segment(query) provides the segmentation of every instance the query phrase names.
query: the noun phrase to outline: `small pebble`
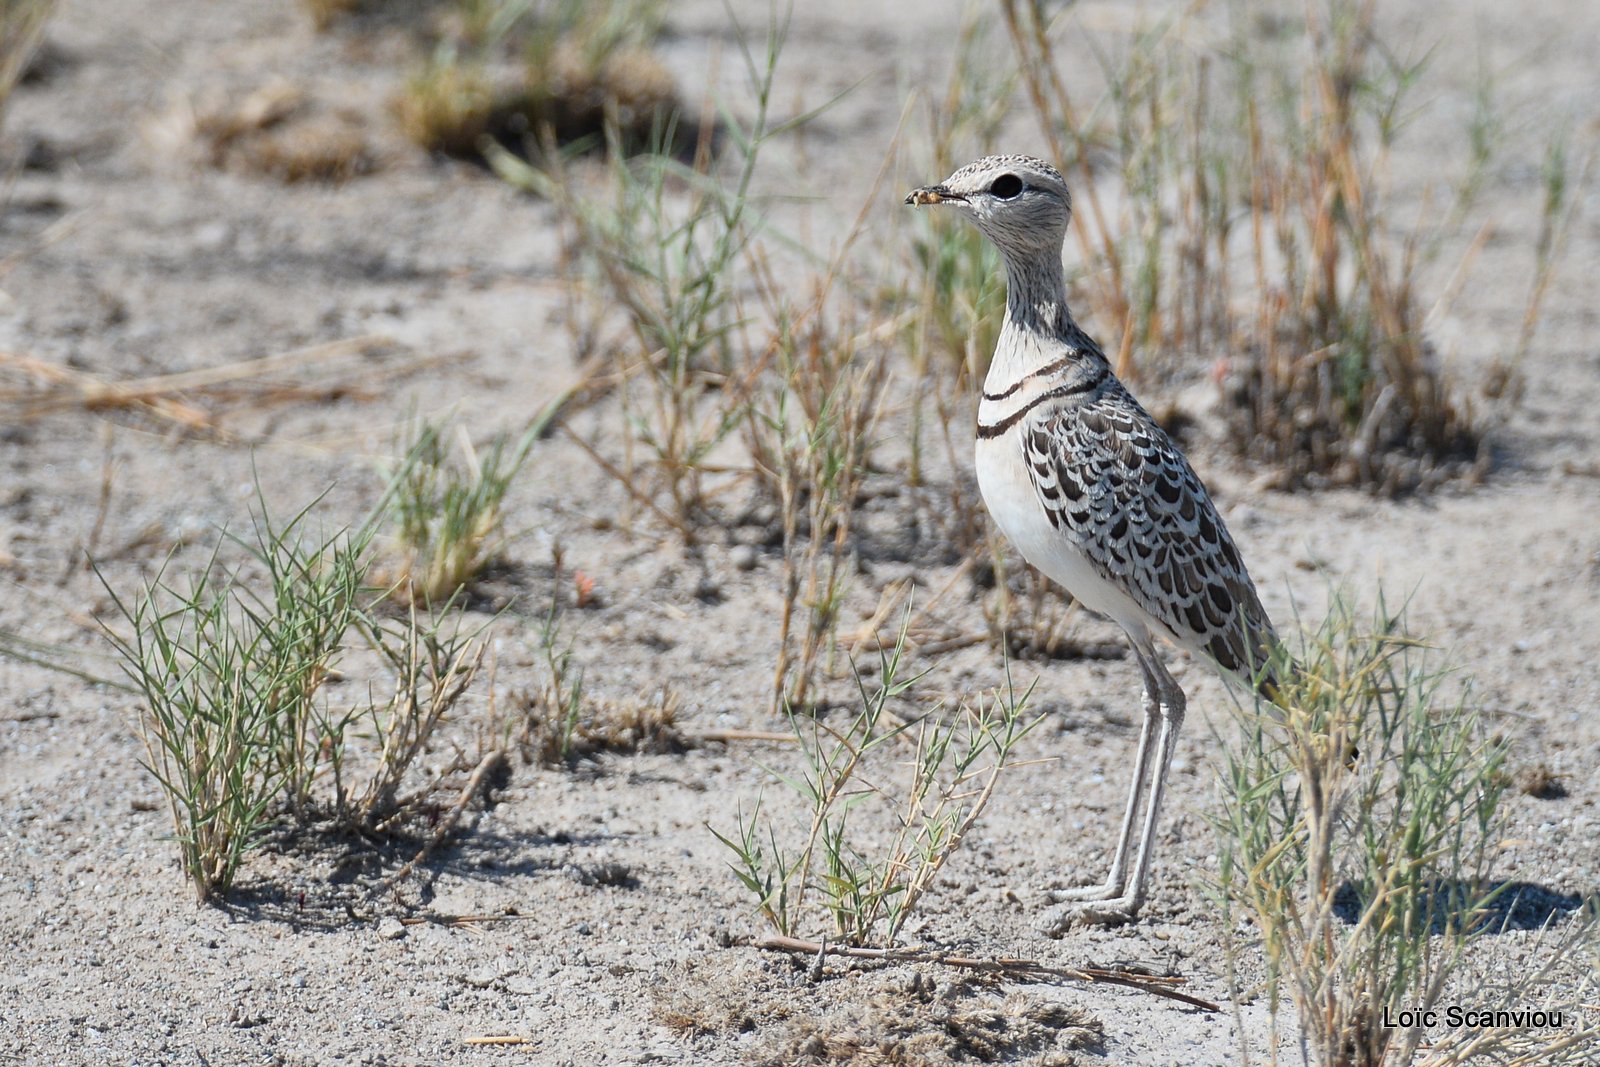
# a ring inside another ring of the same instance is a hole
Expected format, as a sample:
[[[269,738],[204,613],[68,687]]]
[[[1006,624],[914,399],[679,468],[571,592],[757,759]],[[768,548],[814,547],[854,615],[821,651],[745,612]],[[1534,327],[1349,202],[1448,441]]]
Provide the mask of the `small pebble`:
[[[399,940],[405,938],[407,933],[405,926],[395,917],[384,917],[377,923],[376,930],[379,937],[385,940]]]
[[[755,547],[747,544],[734,545],[729,554],[729,560],[733,567],[740,571],[751,571],[756,567],[759,557]]]
[[[499,974],[495,970],[487,968],[478,968],[462,976],[461,981],[472,988],[481,989],[487,989],[495,985],[499,978]]]

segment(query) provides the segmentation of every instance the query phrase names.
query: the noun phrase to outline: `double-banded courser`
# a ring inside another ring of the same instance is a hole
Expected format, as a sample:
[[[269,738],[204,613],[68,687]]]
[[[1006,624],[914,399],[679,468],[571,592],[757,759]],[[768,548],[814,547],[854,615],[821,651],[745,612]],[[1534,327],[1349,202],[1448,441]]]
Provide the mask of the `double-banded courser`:
[[[1008,278],[1007,312],[978,408],[976,471],[984,502],[999,527],[1027,561],[1068,590],[1083,606],[1114,619],[1125,630],[1142,673],[1144,716],[1129,794],[1109,875],[1102,885],[1053,890],[1041,927],[1056,935],[1074,920],[1115,923],[1133,918],[1143,901],[1165,779],[1185,710],[1184,693],[1163,665],[1154,642],[1155,634],[1213,663],[1230,677],[1271,694],[1274,683],[1265,668],[1275,633],[1236,547],[1207,492],[1182,453],[1115,376],[1101,348],[1074,322],[1066,303],[1061,254],[1071,210],[1070,194],[1058,170],[1029,156],[1000,154],[965,165],[940,184],[915,189],[905,203],[948,207],[975,224],[1003,255]],[[1136,851],[1132,831],[1144,810]]]

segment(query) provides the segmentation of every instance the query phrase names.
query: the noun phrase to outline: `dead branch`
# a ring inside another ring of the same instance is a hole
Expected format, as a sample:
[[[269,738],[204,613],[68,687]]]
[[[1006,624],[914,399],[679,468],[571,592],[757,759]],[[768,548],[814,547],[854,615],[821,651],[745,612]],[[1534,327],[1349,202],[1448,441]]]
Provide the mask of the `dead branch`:
[[[820,943],[774,934],[754,942],[755,948],[818,957],[830,954],[844,957],[892,962],[933,963],[949,967],[995,974],[1019,980],[1062,979],[1087,983],[1117,985],[1186,1004],[1213,1013],[1222,1011],[1219,1005],[1174,989],[1187,980],[1180,976],[1155,976],[1132,971],[1099,967],[1063,968],[1048,965],[1035,960],[1012,958],[981,959],[950,955],[920,948],[864,948]]]

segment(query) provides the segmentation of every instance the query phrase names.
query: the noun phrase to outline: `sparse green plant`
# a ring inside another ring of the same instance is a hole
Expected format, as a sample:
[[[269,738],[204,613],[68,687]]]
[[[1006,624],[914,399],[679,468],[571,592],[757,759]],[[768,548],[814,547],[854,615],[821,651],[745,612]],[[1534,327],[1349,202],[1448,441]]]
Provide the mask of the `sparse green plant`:
[[[892,945],[944,864],[956,852],[991,799],[1001,776],[1013,765],[1014,748],[1039,720],[1025,716],[1028,694],[1008,688],[945,719],[937,707],[912,721],[901,720],[890,707],[909,695],[919,676],[904,675],[905,631],[892,649],[882,652],[874,686],[859,675],[860,704],[841,728],[791,710],[789,720],[803,755],[798,774],[774,773],[800,802],[794,814],[804,837],[795,845],[781,820],[788,812],[768,813],[759,800],[747,819],[741,811],[730,836],[711,828],[718,840],[735,854],[730,866],[741,883],[755,896],[757,909],[781,935],[800,935],[818,907],[830,920],[834,937],[850,944]],[[894,750],[905,755],[901,780],[889,786],[878,776]],[[864,827],[871,806],[888,821]]]
[[[138,715],[147,766],[167,796],[184,870],[203,902],[226,895],[245,856],[281,811],[306,826],[328,809],[315,787],[326,776],[333,781],[332,815],[339,823],[364,832],[381,832],[415,810],[425,791],[401,800],[399,788],[440,725],[474,682],[485,651],[482,629],[466,630],[453,601],[426,615],[414,603],[401,615],[376,610],[386,593],[370,585],[371,542],[388,500],[361,526],[324,535],[315,528],[315,501],[280,525],[260,496],[250,537],[224,536],[199,573],[185,584],[167,579],[167,565],[127,599],[99,574],[128,632],[107,628],[108,637],[143,704]],[[345,659],[355,633],[361,633],[393,687],[388,699],[347,706],[329,698],[327,683]],[[225,566],[220,551],[230,544],[245,550],[247,561]],[[364,727],[369,742],[353,760],[352,736]]]
[[[248,586],[236,582],[242,611],[262,637],[271,663],[292,683],[275,692],[264,711],[269,716],[281,780],[292,809],[303,814],[309,802],[312,783],[323,751],[337,730],[318,695],[342,653],[349,629],[363,618],[372,526],[327,536],[307,530],[316,501],[277,527],[264,500],[258,496],[259,515],[254,519],[252,539],[239,542],[265,570],[270,587],[269,597],[255,601]]]
[[[392,676],[393,686],[388,698],[351,711],[339,730],[330,736],[330,760],[336,792],[336,808],[345,824],[363,831],[381,832],[412,808],[398,793],[415,761],[425,751],[440,724],[452,713],[474,683],[487,649],[483,627],[466,628],[451,603],[424,618],[415,602],[398,621],[372,616],[360,628]],[[365,726],[376,757],[360,789],[347,794],[342,777],[345,737],[358,723]]]
[[[1509,360],[1496,359],[1490,370],[1484,391],[1490,397],[1520,401],[1523,389],[1522,365],[1531,349],[1542,315],[1543,307],[1577,214],[1580,198],[1573,195],[1573,189],[1584,187],[1600,150],[1600,140],[1592,141],[1581,161],[1572,159],[1571,133],[1562,130],[1547,144],[1541,174],[1544,193],[1539,233],[1536,241],[1534,270],[1516,346]]]
[[[545,662],[546,678],[539,691],[524,696],[521,702],[525,716],[518,741],[525,760],[549,764],[564,762],[573,754],[573,740],[584,710],[584,674],[581,667],[574,667],[572,642],[563,639],[562,618],[556,606],[552,605],[540,628],[540,648]]]
[[[1468,946],[1489,931],[1498,888],[1490,878],[1501,818],[1503,744],[1488,738],[1465,697],[1444,698],[1445,673],[1430,662],[1425,645],[1406,634],[1402,617],[1380,605],[1371,624],[1363,624],[1339,598],[1293,659],[1277,653],[1283,712],[1263,702],[1241,714],[1241,736],[1224,747],[1215,890],[1229,930],[1237,914],[1247,916],[1260,936],[1274,1018],[1286,986],[1314,1062],[1329,1067],[1411,1063],[1426,1034],[1421,1026],[1385,1026],[1385,1015],[1438,1005]]]
[[[184,587],[167,581],[165,568],[129,601],[105,585],[132,634],[108,633],[127,674],[144,699],[139,724],[146,748],[145,764],[167,794],[184,868],[202,901],[228,892],[244,853],[258,841],[274,805],[284,800],[302,814],[327,740],[329,722],[317,696],[341,650],[345,634],[359,614],[367,535],[339,533],[325,539],[307,535],[309,507],[279,528],[264,510],[254,524],[254,537],[243,545],[267,571],[272,590],[263,598],[234,570],[222,569],[214,553],[205,569]]]
[[[889,368],[882,358],[864,358],[864,341],[827,316],[848,302],[831,300],[844,265],[844,250],[802,287],[774,274],[750,189],[759,156],[770,139],[804,124],[810,114],[776,126],[767,117],[775,74],[788,26],[781,21],[770,28],[763,53],[739,38],[755,109],[748,121],[724,115],[721,128],[733,150],[719,164],[704,138],[688,164],[673,156],[671,127],[657,135],[655,152],[630,159],[613,131],[608,162],[613,196],[604,201],[588,193],[565,164],[538,171],[504,151],[491,151],[491,163],[509,180],[560,204],[575,229],[574,247],[593,272],[587,281],[617,307],[630,340],[616,347],[618,395],[626,429],[618,450],[580,439],[580,444],[649,512],[692,544],[710,513],[713,498],[746,474],[780,509],[785,549],[785,602],[773,701],[803,703],[831,650],[851,561],[851,521]],[[738,457],[734,433],[745,429],[746,457]],[[864,228],[860,220],[843,243],[849,249]],[[735,278],[752,283],[740,293]]]
[[[417,420],[386,474],[389,484],[385,497],[394,522],[400,561],[393,581],[416,603],[443,604],[473,579],[501,548],[505,537],[503,507],[506,494],[528,456],[545,422],[543,417],[517,440],[500,433],[480,449],[473,446],[463,427],[452,421]],[[452,442],[459,447],[459,456],[453,455]]]
[[[889,402],[894,365],[877,349],[882,336],[900,331],[897,324],[867,330],[859,320],[864,308],[854,292],[873,289],[851,274],[851,258],[888,171],[885,165],[867,193],[855,221],[830,260],[802,285],[775,271],[765,245],[754,241],[743,262],[755,297],[753,312],[744,300],[739,301],[738,370],[723,391],[723,410],[743,417],[744,439],[756,490],[775,505],[783,549],[782,605],[772,708],[808,706],[820,675],[833,673],[836,635],[854,565],[853,519],[872,463],[878,427]]]
[[[44,29],[55,8],[55,0],[4,0],[0,5],[0,122],[3,122],[7,104],[14,87],[23,76],[43,38]]]
[[[182,864],[201,902],[229,891],[244,853],[257,843],[267,823],[270,807],[282,797],[282,783],[274,695],[304,683],[297,670],[272,656],[267,636],[243,617],[231,579],[208,572],[182,590],[168,584],[163,571],[130,603],[116,598],[116,606],[132,629],[131,638],[113,637],[129,676],[145,700],[140,719],[146,766],[166,794]]]
[[[604,468],[623,481],[633,496],[691,540],[704,503],[702,478],[709,456],[737,425],[737,416],[726,412],[709,390],[732,366],[726,344],[732,324],[728,314],[729,269],[748,237],[744,216],[754,149],[736,192],[726,192],[707,175],[708,156],[692,168],[661,152],[628,160],[616,145],[610,168],[615,197],[610,204],[581,193],[565,168],[541,176],[504,153],[493,156],[497,169],[512,180],[551,195],[573,222],[579,249],[597,269],[595,279],[625,311],[634,343],[617,351],[626,434],[620,467],[593,448]],[[683,205],[676,193],[686,185],[691,202]],[[642,466],[632,454],[641,448],[648,457]]]
[[[787,34],[786,21],[770,26],[763,51],[756,51],[737,27],[739,47],[754,100],[753,115],[746,121],[724,114],[720,127],[732,161],[721,165],[711,154],[708,130],[702,130],[693,159],[685,164],[673,153],[675,121],[657,128],[652,152],[628,159],[613,128],[608,157],[611,198],[594,197],[565,164],[549,159],[547,171],[535,170],[505,151],[491,152],[491,162],[503,178],[557,202],[573,226],[576,248],[594,271],[586,283],[598,285],[622,312],[632,341],[617,348],[617,378],[626,429],[620,458],[583,441],[597,462],[625,486],[633,499],[692,543],[708,505],[707,476],[722,469],[713,456],[746,418],[758,375],[771,363],[776,343],[748,342],[733,298],[735,278],[763,270],[764,253],[752,243],[759,224],[750,186],[763,148],[774,138],[809,121],[815,111],[776,125],[769,117],[775,74]]]

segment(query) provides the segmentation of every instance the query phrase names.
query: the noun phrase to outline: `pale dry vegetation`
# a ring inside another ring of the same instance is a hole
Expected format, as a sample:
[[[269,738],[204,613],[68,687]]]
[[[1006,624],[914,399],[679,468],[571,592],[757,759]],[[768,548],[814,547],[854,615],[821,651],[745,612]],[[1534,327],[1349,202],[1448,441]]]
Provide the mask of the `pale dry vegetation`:
[[[1503,142],[1488,72],[1461,136],[1461,162],[1438,178],[1421,217],[1397,224],[1389,160],[1415,121],[1416,97],[1429,74],[1426,41],[1409,48],[1388,44],[1371,0],[1311,3],[1268,20],[1242,4],[1202,4],[1146,28],[1121,54],[1104,56],[1106,93],[1086,108],[1075,104],[1057,73],[1058,28],[1041,4],[1003,0],[1001,7],[1039,126],[1080,193],[1074,233],[1085,271],[1080,300],[1103,331],[1120,336],[1118,371],[1145,379],[1175,371],[1174,360],[1193,359],[1219,382],[1233,448],[1276,472],[1280,487],[1352,485],[1391,495],[1486,470],[1482,418],[1473,413],[1474,383],[1454,381],[1428,335],[1427,317],[1448,294],[1423,290],[1448,237],[1460,231]],[[1546,226],[1564,229],[1566,164],[1560,161],[1546,177]],[[1095,163],[1109,153],[1120,174],[1118,196],[1107,197]],[[1537,277],[1549,270],[1560,242],[1542,242],[1529,266]],[[1525,322],[1529,335],[1537,326],[1540,289],[1534,286]]]
[[[172,119],[178,137],[193,143],[201,163],[220,169],[271,178],[289,184],[306,181],[340,183],[374,172],[380,165],[379,153],[370,140],[360,114],[316,101],[299,89],[283,81],[274,81],[238,98],[212,100],[192,108],[182,108]]]
[[[663,23],[665,7],[657,0],[604,0],[594,3],[563,0],[489,0],[444,4],[419,36],[418,47],[425,55],[392,106],[405,137],[428,151],[480,161],[493,146],[525,157],[542,156],[560,146],[596,149],[610,136],[630,151],[647,147],[683,111],[672,76],[650,48]]]

